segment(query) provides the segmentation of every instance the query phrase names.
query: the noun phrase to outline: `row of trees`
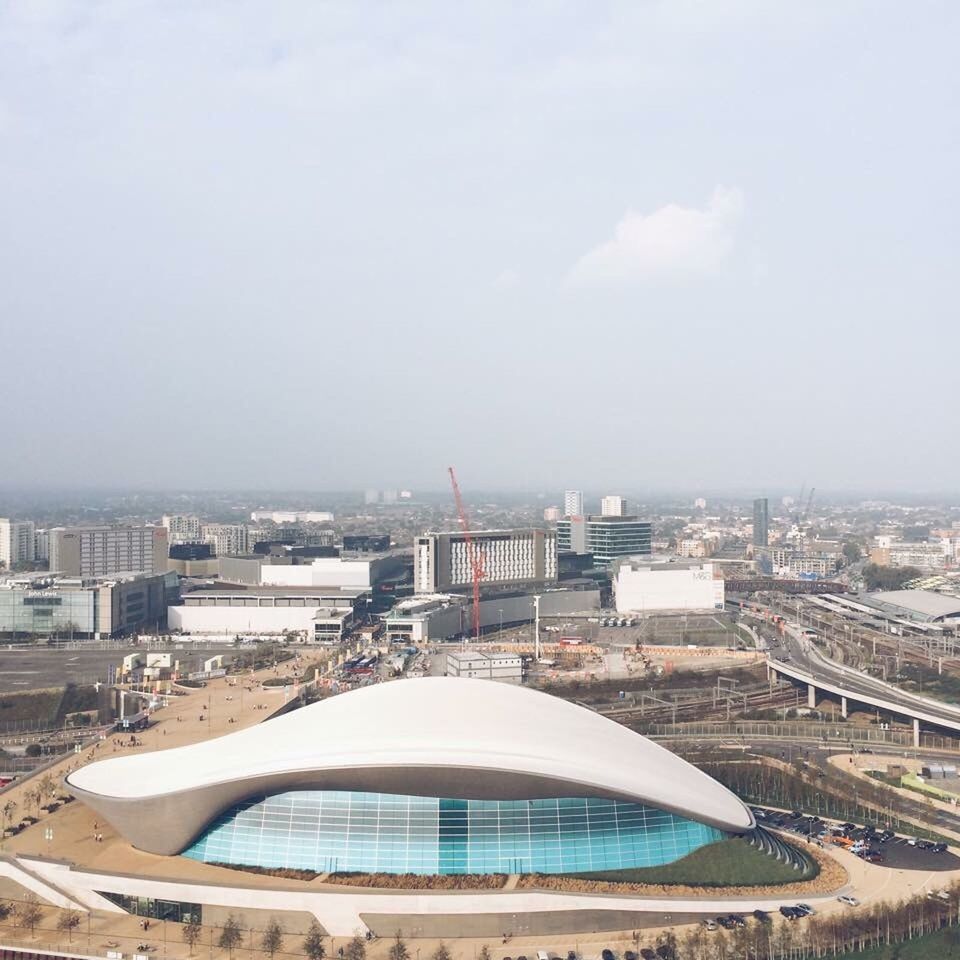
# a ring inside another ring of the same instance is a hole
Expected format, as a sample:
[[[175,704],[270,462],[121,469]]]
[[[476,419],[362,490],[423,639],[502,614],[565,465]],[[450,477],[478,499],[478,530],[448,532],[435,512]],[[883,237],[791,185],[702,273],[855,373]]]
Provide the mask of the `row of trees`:
[[[911,830],[923,832],[911,822],[921,817],[917,802],[901,797],[880,782],[859,780],[831,765],[815,771],[798,760],[790,767],[772,763],[766,757],[734,762],[711,751],[686,758],[749,802],[821,814],[843,820],[878,821],[895,828],[901,827],[906,819]]]
[[[273,960],[277,953],[281,952],[285,942],[285,930],[278,920],[272,918],[263,930],[258,941],[259,951]],[[244,942],[244,930],[237,918],[232,915],[227,918],[216,941],[220,948],[226,950],[231,958]],[[310,960],[324,960],[327,954],[323,930],[314,919],[302,942],[301,951]],[[358,935],[353,937],[339,953],[343,960],[366,960],[367,948],[365,939]],[[202,925],[192,920],[183,927],[183,939],[192,954],[202,938]],[[389,960],[410,960],[411,952],[399,930],[388,950]],[[452,960],[451,951],[442,942],[430,955],[429,960]],[[482,946],[476,960],[492,960],[488,946]]]
[[[863,952],[872,948],[893,947],[950,927],[950,942],[960,943],[960,885],[954,884],[943,892],[944,899],[920,895],[894,904],[883,903],[822,917],[816,916],[801,921],[752,923],[728,933],[724,930],[708,931],[702,926],[689,929],[678,937],[672,930],[658,937],[653,948],[660,960],[816,960]],[[932,947],[927,956],[937,956]]]
[[[668,931],[658,936],[651,946],[660,960],[819,960],[877,948],[894,946],[949,928],[951,943],[960,943],[960,883],[955,882],[935,896],[917,896],[894,903],[878,903],[871,906],[794,922],[752,922],[731,932],[722,930],[708,931],[702,926],[688,927],[683,933]],[[10,922],[34,936],[44,916],[44,910],[33,895],[15,903],[0,901],[0,923]],[[285,930],[277,919],[271,919],[250,952],[273,959],[284,950]],[[314,920],[296,952],[312,960],[324,960],[328,957],[323,930]],[[239,920],[231,915],[220,929],[217,945],[232,957],[245,941],[245,931]],[[367,942],[358,934],[337,953],[345,960],[367,960]],[[82,918],[76,910],[60,910],[55,929],[71,939]],[[410,960],[412,952],[398,930],[387,951],[389,960]],[[192,954],[203,937],[203,927],[193,920],[182,927],[182,935]],[[452,960],[451,950],[442,942],[430,955],[428,960]],[[485,945],[477,952],[477,960],[491,960],[491,950]],[[642,945],[637,934],[637,949]]]
[[[58,786],[51,774],[47,773],[35,785],[24,792],[23,797],[26,811],[34,810],[33,815],[38,818],[43,805],[54,800],[58,794]],[[8,798],[0,810],[2,812],[4,828],[12,827],[15,816],[19,807],[16,801]]]

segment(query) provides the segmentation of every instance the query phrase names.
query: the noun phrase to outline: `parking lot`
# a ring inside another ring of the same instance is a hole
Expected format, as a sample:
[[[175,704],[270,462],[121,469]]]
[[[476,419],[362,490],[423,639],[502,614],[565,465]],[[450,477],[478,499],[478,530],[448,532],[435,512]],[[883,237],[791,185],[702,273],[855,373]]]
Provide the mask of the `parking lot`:
[[[128,653],[143,652],[143,648],[118,646],[114,648],[85,650],[81,648],[58,649],[17,645],[0,647],[0,694],[63,687],[66,683],[87,684],[106,681],[109,667],[119,665]],[[210,657],[217,653],[236,651],[232,644],[215,649],[205,646],[201,649],[174,649],[174,657],[192,661],[200,655]]]
[[[960,857],[947,850],[939,851],[934,849],[931,841],[917,840],[910,835],[896,834],[880,840],[881,829],[873,835],[861,825],[855,825],[854,829],[845,830],[845,836],[853,843],[864,843],[866,852],[879,857],[873,864],[893,869],[933,872],[945,872],[960,869]],[[840,825],[833,821],[812,820],[807,816],[797,816],[770,808],[754,807],[754,811],[763,811],[764,817],[757,816],[757,822],[764,827],[796,834],[798,839],[816,838],[822,831]],[[823,846],[827,841],[819,841]]]

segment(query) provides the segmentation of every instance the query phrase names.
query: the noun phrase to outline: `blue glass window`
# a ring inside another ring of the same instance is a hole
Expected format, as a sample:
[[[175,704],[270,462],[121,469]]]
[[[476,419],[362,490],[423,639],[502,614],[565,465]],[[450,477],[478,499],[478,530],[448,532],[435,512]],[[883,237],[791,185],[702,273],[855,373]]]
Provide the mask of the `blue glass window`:
[[[328,872],[376,872],[430,874],[497,873],[571,873],[644,867],[670,863],[703,846],[726,836],[715,828],[644,805],[596,798],[570,798],[497,801],[461,800],[333,791],[295,791],[252,799],[225,811],[183,855],[204,862]]]

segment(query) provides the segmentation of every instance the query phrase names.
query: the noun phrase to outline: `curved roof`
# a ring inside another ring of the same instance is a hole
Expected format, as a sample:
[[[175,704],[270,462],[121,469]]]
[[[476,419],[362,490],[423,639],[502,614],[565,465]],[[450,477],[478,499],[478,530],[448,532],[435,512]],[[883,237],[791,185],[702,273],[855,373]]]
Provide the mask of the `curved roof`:
[[[306,775],[315,788],[370,790],[382,781],[390,792],[418,795],[513,799],[540,796],[594,795],[636,801],[738,833],[754,826],[752,814],[737,797],[707,775],[655,743],[594,712],[547,694],[488,680],[438,677],[386,682],[342,694],[220,738],[169,750],[104,760],[72,772],[67,781],[86,801],[108,815],[109,806],[206,792],[228,783],[304,785]]]

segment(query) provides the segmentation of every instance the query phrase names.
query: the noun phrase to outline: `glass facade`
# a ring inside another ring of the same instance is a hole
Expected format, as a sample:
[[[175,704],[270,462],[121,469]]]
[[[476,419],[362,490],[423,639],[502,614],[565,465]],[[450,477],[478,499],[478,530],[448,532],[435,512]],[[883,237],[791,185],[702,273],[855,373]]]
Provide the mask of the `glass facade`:
[[[204,862],[328,872],[443,874],[536,873],[557,874],[654,866],[672,862],[700,847],[726,837],[715,828],[640,804],[593,798],[570,798],[498,801],[460,800],[332,791],[295,791],[250,800],[226,810],[183,855]]]
[[[91,634],[97,630],[99,592],[91,589],[23,589],[15,587],[0,588],[0,634],[7,635]]]

